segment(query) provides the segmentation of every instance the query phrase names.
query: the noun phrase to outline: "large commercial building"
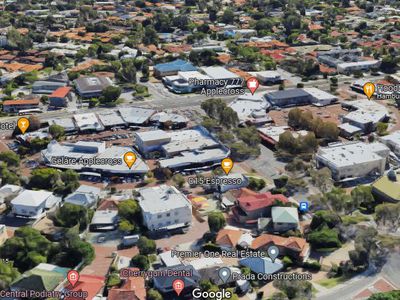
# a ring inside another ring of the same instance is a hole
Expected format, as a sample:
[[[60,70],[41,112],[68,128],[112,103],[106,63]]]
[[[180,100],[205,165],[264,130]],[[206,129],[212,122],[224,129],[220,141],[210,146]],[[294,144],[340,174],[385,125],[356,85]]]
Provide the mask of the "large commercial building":
[[[175,171],[204,168],[208,168],[220,164],[221,160],[229,156],[230,152],[226,147],[221,144],[202,126],[197,126],[192,128],[184,130],[169,132],[161,130],[157,130],[135,133],[135,145],[141,154],[147,157],[151,157],[156,154],[164,158],[159,160],[160,167],[167,168]]]
[[[337,101],[338,99],[337,97],[331,94],[316,88],[307,88],[303,89],[299,88],[294,88],[296,89],[291,89],[273,92],[265,94],[266,100],[274,107],[286,107],[303,105],[312,104],[318,106],[323,106],[331,104]]]
[[[360,178],[372,175],[381,175],[384,173],[388,157],[389,157],[390,149],[382,143],[374,143],[353,142],[349,143],[337,143],[331,144],[327,147],[320,147],[316,155],[316,163],[318,168],[327,167],[331,170],[333,179],[339,181],[346,179]]]
[[[400,131],[396,131],[388,135],[381,137],[379,137],[379,141],[383,143],[390,148],[390,149],[400,160]]]
[[[22,99],[20,100],[9,100],[3,101],[3,111],[7,113],[17,113],[22,110],[31,109],[35,109],[39,108],[39,99]]]
[[[173,186],[162,185],[160,186],[140,189],[138,198],[143,218],[144,225],[151,231],[170,230],[184,228],[190,226],[192,221],[192,207],[190,202],[185,195],[180,192]]]
[[[373,101],[357,100],[342,103],[342,107],[350,111],[348,114],[342,117],[342,123],[345,124],[347,123],[353,126],[357,127],[361,129],[363,133],[367,134],[376,130],[377,123],[387,121],[390,117],[389,113],[385,106],[382,105]]]
[[[166,76],[176,75],[179,73],[177,72],[186,71],[195,71],[198,69],[189,62],[179,59],[176,60],[171,62],[170,62],[158,64],[154,66],[154,76],[160,78]]]
[[[129,147],[114,146],[106,148],[106,142],[86,142],[82,141],[75,143],[67,143],[61,144],[56,141],[52,141],[45,150],[42,151],[42,158],[45,164],[49,166],[61,169],[72,169],[81,172],[95,172],[107,176],[143,176],[148,172],[149,168],[137,153],[137,158],[131,169],[124,162],[123,157],[126,152],[133,151],[133,149]]]

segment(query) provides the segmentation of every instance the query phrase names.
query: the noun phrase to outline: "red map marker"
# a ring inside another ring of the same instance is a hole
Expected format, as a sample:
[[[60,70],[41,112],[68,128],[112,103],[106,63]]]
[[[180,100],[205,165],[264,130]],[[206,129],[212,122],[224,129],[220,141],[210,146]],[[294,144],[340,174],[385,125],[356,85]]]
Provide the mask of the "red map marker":
[[[252,94],[253,96],[256,90],[257,90],[259,86],[259,82],[257,78],[253,77],[252,77],[247,80],[247,87],[250,91]]]
[[[75,286],[79,279],[79,277],[80,277],[78,272],[74,270],[70,270],[67,274],[67,278],[68,282],[72,285],[73,288]]]
[[[172,285],[173,287],[173,289],[179,297],[180,293],[183,291],[185,284],[184,286],[184,281],[180,279],[175,279],[177,280],[174,280]]]

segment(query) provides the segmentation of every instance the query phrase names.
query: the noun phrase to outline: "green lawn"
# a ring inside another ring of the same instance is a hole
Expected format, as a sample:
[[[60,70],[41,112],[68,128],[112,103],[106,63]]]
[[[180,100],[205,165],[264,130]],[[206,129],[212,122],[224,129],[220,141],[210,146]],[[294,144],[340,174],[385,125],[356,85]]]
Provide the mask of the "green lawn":
[[[359,214],[351,216],[343,216],[342,219],[344,225],[349,225],[356,224],[361,222],[368,221],[369,219],[369,218],[363,215]]]
[[[400,246],[400,237],[397,237],[389,235],[378,235],[378,238],[381,242],[383,247],[385,248],[392,249]]]
[[[324,287],[329,289],[334,287],[337,285],[346,281],[346,278],[342,277],[336,277],[332,278],[324,279],[317,281],[316,282],[316,283]]]

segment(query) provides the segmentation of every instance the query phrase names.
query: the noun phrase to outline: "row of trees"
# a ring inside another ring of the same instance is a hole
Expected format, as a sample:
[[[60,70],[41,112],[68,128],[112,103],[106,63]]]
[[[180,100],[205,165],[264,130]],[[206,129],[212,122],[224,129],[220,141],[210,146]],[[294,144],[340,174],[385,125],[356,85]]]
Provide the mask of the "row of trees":
[[[8,239],[0,249],[0,257],[14,262],[14,266],[21,272],[31,269],[41,263],[53,263],[62,267],[72,268],[79,264],[82,260],[88,265],[94,258],[94,249],[89,243],[82,241],[79,237],[77,228],[73,228],[68,231],[64,240],[60,243],[53,243],[46,238],[38,231],[30,227],[20,227],[15,232],[14,236]]]
[[[327,141],[336,141],[338,138],[339,130],[336,124],[332,122],[328,121],[324,122],[320,117],[314,118],[313,114],[309,111],[303,111],[298,108],[294,108],[289,111],[288,118],[288,125],[294,128],[308,130],[313,132],[317,138],[321,138]]]

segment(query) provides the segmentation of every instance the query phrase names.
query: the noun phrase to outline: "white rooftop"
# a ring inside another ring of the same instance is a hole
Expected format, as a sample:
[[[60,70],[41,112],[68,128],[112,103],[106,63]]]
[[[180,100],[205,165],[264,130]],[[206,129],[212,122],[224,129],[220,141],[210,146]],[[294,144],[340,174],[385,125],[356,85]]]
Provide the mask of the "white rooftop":
[[[348,113],[345,118],[349,119],[361,124],[371,122],[376,123],[382,121],[386,117],[390,115],[386,107],[373,101],[367,100],[354,100],[356,101],[346,102],[347,105],[350,105],[357,110]]]
[[[288,126],[269,126],[265,127],[257,128],[258,131],[263,134],[269,137],[275,141],[278,142],[279,140],[279,136],[283,133],[289,130],[290,132],[290,127]],[[304,136],[308,134],[308,131],[302,130],[298,131],[291,131],[292,135],[296,138],[300,136]]]
[[[160,166],[164,168],[175,168],[187,166],[187,165],[199,163],[200,164],[205,163],[211,161],[220,161],[229,156],[229,152],[224,151],[223,149],[218,148],[216,149],[208,149],[193,151],[186,151],[179,153],[181,154],[172,158],[164,159],[159,160]]]
[[[139,204],[143,212],[148,212],[154,214],[165,212],[175,209],[185,207],[191,207],[191,202],[187,199],[185,195],[178,191],[175,187],[171,186],[163,185],[154,187],[139,189],[140,196],[139,199]]]
[[[327,147],[320,147],[318,153],[318,157],[338,167],[342,167],[349,166],[381,160],[386,158],[390,151],[388,147],[381,143],[377,142],[368,144],[363,142],[353,142],[349,143],[337,143],[331,144]]]
[[[97,113],[99,119],[104,126],[113,126],[124,125],[125,123],[121,116],[116,112],[114,111],[104,111],[106,112],[101,112]]]
[[[78,114],[74,115],[74,119],[77,125],[80,130],[104,130],[104,128],[99,121],[94,113],[87,113],[83,114]]]
[[[202,67],[201,70],[208,76],[213,79],[222,79],[241,78],[238,75],[222,67],[218,66],[213,66],[209,67]]]
[[[126,123],[135,124],[142,124],[149,120],[149,119],[156,111],[152,109],[136,107],[124,107],[119,109],[119,113],[121,114],[122,118]]]
[[[12,206],[13,205],[33,206],[37,206],[41,205],[44,201],[45,203],[49,197],[52,196],[52,192],[50,192],[42,190],[38,191],[29,190],[25,190],[16,197],[11,201]]]

